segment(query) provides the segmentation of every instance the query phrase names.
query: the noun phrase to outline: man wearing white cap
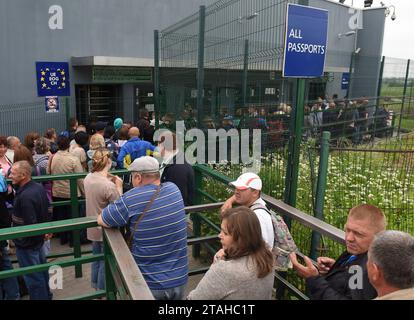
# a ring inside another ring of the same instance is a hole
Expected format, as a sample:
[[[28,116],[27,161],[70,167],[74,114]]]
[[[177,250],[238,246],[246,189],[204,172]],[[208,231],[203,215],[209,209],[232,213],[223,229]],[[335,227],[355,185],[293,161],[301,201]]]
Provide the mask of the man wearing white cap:
[[[227,200],[221,208],[221,213],[235,205],[236,204],[249,207],[255,213],[259,220],[261,226],[262,236],[269,248],[273,248],[274,240],[274,232],[271,217],[267,211],[261,207],[266,207],[266,203],[261,197],[262,182],[259,176],[253,173],[245,173],[240,175],[236,181],[231,182],[229,183],[235,187],[234,195]]]
[[[177,186],[170,182],[160,183],[159,162],[150,156],[143,156],[133,161],[129,168],[134,188],[130,190],[113,203],[107,206],[98,217],[98,224],[104,227],[119,227],[128,225],[131,231],[129,242],[132,254],[146,281],[155,298],[162,300],[177,300],[182,299],[188,278],[187,237],[187,225],[183,199]]]

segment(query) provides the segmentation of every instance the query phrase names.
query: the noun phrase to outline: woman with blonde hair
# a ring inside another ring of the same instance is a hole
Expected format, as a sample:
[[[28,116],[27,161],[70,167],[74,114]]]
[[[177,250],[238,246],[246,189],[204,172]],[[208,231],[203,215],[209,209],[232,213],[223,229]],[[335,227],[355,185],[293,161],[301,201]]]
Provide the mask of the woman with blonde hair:
[[[103,136],[99,134],[95,134],[91,136],[89,143],[89,149],[87,152],[88,160],[87,164],[88,168],[88,170],[90,173],[92,169],[92,165],[93,161],[92,160],[95,150],[102,148],[105,148],[105,142]]]
[[[251,299],[255,300],[271,299],[274,279],[273,268],[273,257],[271,252],[266,246],[262,237],[260,224],[256,215],[247,207],[243,206],[231,209],[224,212],[219,237],[223,248],[215,255],[213,263],[208,271],[198,285],[195,290],[191,291],[187,299],[196,300],[220,300]]]
[[[109,173],[112,163],[111,154],[106,148],[100,148],[94,151],[92,158],[92,171],[84,178],[84,183],[86,202],[86,216],[97,217],[107,205],[115,201],[122,193],[122,188],[123,182],[120,178]],[[104,261],[97,261],[92,263],[91,276],[92,287],[98,290],[105,290],[105,280]],[[98,254],[103,253],[103,244],[102,231],[101,227],[87,229],[87,238],[92,241],[92,248],[93,254]]]

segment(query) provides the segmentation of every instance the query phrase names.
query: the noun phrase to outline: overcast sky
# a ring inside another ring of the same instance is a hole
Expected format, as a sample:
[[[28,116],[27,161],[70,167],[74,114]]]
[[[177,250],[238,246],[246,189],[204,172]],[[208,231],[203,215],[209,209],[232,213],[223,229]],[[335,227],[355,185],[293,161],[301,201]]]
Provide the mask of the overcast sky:
[[[390,57],[401,58],[414,59],[414,0],[382,0],[387,6],[394,5],[396,9],[395,13],[397,18],[393,21],[390,19],[392,12],[386,19],[383,48],[383,55]],[[364,0],[354,0],[354,6],[359,7],[364,7]],[[372,7],[379,7],[381,0],[374,0]],[[346,0],[345,4],[351,4],[353,0]]]

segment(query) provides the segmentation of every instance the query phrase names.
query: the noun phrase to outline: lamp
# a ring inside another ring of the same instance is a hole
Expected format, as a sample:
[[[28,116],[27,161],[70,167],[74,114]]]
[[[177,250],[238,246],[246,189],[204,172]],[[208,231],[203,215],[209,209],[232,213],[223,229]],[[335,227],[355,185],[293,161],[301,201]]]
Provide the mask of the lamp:
[[[389,16],[391,12],[390,8],[393,8],[393,12],[391,16],[391,20],[394,21],[396,18],[395,10],[395,6],[393,5],[391,5],[387,7],[385,11],[385,13],[384,11],[386,17]],[[383,4],[382,2],[381,5]]]
[[[338,36],[339,39],[343,37],[346,37],[356,34],[356,31],[354,30],[350,31],[349,31],[345,33],[339,33]]]
[[[257,12],[255,12],[249,15],[243,16],[239,16],[238,21],[239,23],[243,23],[243,20],[251,20],[255,18],[259,15]]]

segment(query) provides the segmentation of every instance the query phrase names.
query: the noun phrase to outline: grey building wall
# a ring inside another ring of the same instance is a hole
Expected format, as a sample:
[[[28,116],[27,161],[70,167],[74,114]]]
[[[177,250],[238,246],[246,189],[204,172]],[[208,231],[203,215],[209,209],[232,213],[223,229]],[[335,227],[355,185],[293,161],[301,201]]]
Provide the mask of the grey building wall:
[[[35,61],[49,61],[70,62],[71,56],[107,56],[153,58],[153,30],[163,28],[197,11],[202,4],[211,4],[212,0],[69,0],[0,0],[0,64],[2,72],[0,72],[0,106],[10,104],[39,103],[39,112],[44,112],[43,105],[44,98],[37,97],[35,66]],[[60,5],[63,10],[63,30],[51,30],[48,23],[51,16],[48,8],[53,5]],[[75,95],[74,83],[90,83],[90,75],[79,70],[70,69],[71,92],[72,102]],[[71,103],[71,113],[74,114],[75,103]]]
[[[377,91],[378,85],[382,54],[383,38],[385,23],[385,16],[384,14],[385,8],[375,8],[364,10],[364,29],[358,31],[358,35],[357,48],[361,48],[360,52],[355,55],[355,71],[351,78],[350,97],[356,97],[365,96],[372,97],[377,95]]]
[[[327,83],[326,92],[329,97],[336,92],[340,97],[346,96],[347,91],[341,89],[342,72],[349,72],[352,54],[355,48],[355,36],[357,41],[356,48],[361,48],[360,54],[355,55],[354,68],[355,73],[352,77],[351,86],[349,94],[355,97],[364,95],[371,96],[375,96],[378,82],[379,73],[385,22],[384,8],[363,9],[363,29],[357,30],[356,34],[339,38],[338,35],[351,31],[348,22],[353,13],[349,12],[350,7],[345,4],[341,4],[335,1],[317,0],[309,0],[309,6],[321,8],[329,10],[328,43],[328,47],[325,65],[325,72],[334,72]]]

